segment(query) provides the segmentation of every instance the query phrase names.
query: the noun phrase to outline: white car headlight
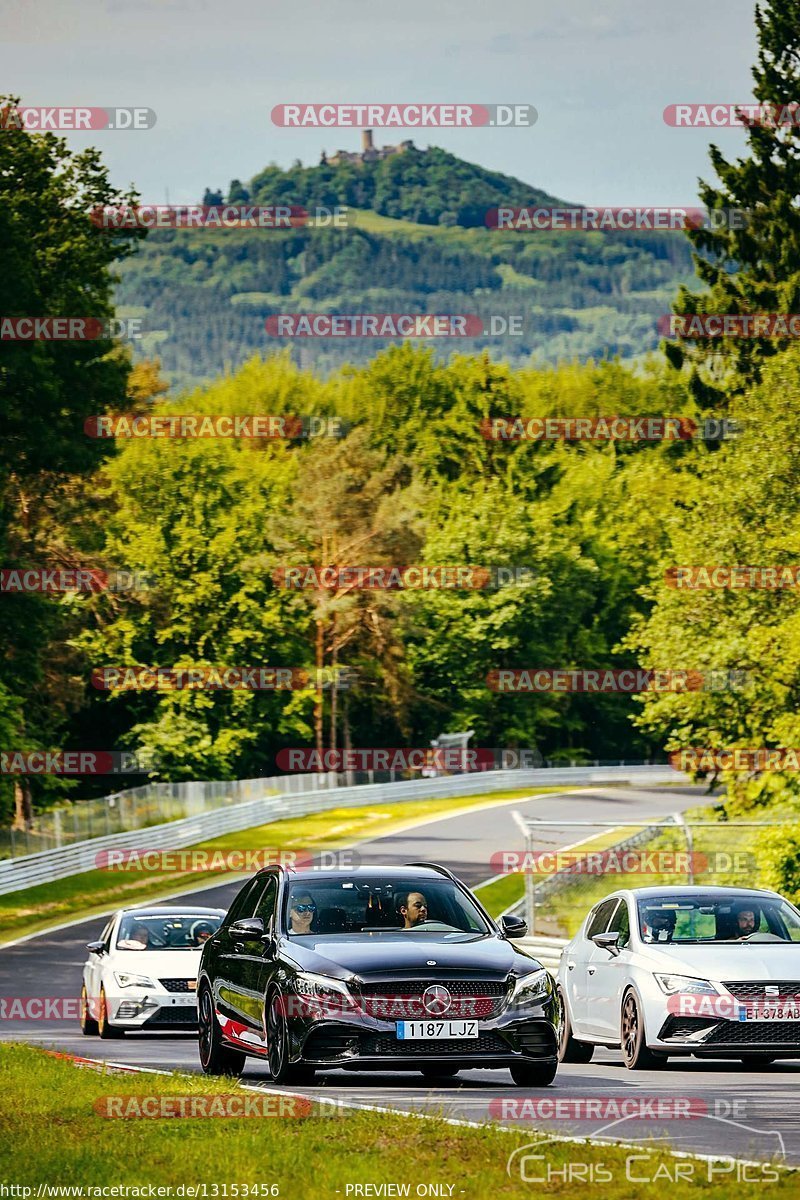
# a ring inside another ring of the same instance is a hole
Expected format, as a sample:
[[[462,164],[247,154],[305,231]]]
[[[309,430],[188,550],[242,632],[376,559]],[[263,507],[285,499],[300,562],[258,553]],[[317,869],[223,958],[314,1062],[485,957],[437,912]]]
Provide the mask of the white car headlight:
[[[340,1008],[357,1008],[356,1003],[346,984],[337,979],[308,972],[303,972],[296,975],[293,982],[295,991],[300,995],[309,999],[324,1002],[334,1003]]]
[[[553,989],[550,974],[546,969],[541,969],[517,978],[511,998],[511,1004],[525,1004],[539,1002],[549,996]]]
[[[144,988],[156,988],[157,984],[152,978],[143,975],[126,972],[120,972],[114,971],[114,977],[117,983],[121,988],[134,986]]]
[[[698,994],[720,994],[718,987],[710,981],[698,978],[679,975],[654,973],[655,978],[663,992],[669,995],[681,993]]]

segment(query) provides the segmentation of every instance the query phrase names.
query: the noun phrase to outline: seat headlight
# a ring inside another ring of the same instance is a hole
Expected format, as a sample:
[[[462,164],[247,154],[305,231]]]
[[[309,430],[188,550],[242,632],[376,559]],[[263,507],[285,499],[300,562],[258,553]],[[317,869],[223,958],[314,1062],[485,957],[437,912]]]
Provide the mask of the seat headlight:
[[[550,996],[553,990],[553,986],[550,974],[547,970],[543,968],[517,978],[511,998],[511,1004],[523,1005],[531,1003],[539,1003],[544,999]]]
[[[710,981],[698,978],[679,975],[655,973],[655,978],[662,991],[669,995],[674,995],[679,993],[698,994],[709,994],[716,995],[720,994],[718,987]]]
[[[124,988],[134,986],[144,988],[156,988],[157,984],[153,979],[147,976],[133,973],[114,971],[114,978],[119,986]]]

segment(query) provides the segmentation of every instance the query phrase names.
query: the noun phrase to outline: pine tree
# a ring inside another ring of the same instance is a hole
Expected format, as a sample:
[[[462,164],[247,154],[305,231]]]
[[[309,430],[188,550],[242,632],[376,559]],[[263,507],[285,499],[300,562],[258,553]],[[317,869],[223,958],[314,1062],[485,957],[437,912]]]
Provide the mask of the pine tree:
[[[710,146],[710,159],[720,182],[716,185],[700,181],[700,194],[705,206],[719,214],[720,225],[691,230],[696,272],[709,291],[695,292],[682,288],[675,304],[675,313],[793,313],[800,311],[800,110],[800,0],[769,0],[755,11],[759,47],[758,62],[753,68],[754,96],[767,113],[777,115],[774,121],[739,111],[740,119],[747,124],[748,156],[729,163],[715,145]],[[785,349],[789,339],[719,337],[667,343],[666,352],[673,365],[691,367],[693,392],[705,410],[725,408],[725,395],[759,380],[764,359]]]

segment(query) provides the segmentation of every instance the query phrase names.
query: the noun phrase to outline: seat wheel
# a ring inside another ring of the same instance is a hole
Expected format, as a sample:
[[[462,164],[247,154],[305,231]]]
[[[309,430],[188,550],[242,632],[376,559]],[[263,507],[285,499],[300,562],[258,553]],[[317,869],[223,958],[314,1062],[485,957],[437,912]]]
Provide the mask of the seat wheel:
[[[560,1008],[561,1024],[561,1031],[558,1054],[560,1062],[589,1064],[593,1056],[595,1048],[593,1044],[576,1040],[573,1035],[565,998],[560,988],[557,994]]]
[[[629,1070],[642,1070],[655,1068],[663,1064],[667,1059],[666,1055],[651,1051],[646,1045],[644,1021],[636,995],[631,989],[623,996],[620,1027],[621,1033],[621,1046],[624,1063]]]
[[[113,1025],[109,1022],[106,995],[103,987],[101,986],[99,1001],[99,1008],[97,1025],[100,1038],[104,1040],[114,1039],[118,1039],[124,1036],[125,1032],[122,1028]]]
[[[198,1004],[198,1041],[201,1066],[204,1073],[213,1076],[227,1076],[238,1077],[242,1074],[246,1059],[245,1053],[230,1049],[222,1044],[221,1035],[214,1012],[211,993],[208,987],[204,986],[201,991]]]
[[[88,995],[84,984],[81,989],[80,1000],[80,1025],[81,1031],[84,1036],[96,1036],[98,1033],[98,1026],[97,1021],[90,1015]]]

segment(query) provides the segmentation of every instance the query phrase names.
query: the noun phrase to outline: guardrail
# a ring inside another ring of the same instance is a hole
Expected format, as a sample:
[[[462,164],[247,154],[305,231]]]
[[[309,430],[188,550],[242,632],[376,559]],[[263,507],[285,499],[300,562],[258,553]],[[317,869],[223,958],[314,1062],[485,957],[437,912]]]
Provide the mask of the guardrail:
[[[335,788],[322,788],[294,795],[271,795],[139,830],[99,837],[51,850],[0,861],[0,895],[96,869],[99,853],[113,848],[180,849],[227,833],[253,828],[269,822],[342,807],[378,805],[428,797],[443,798],[546,786],[635,784],[682,783],[686,778],[668,766],[546,768],[471,773],[439,778]],[[237,784],[255,783],[268,781],[237,781]]]
[[[523,947],[542,963],[554,976],[557,972],[563,950],[567,943],[567,939],[537,936],[516,939],[518,945]]]

